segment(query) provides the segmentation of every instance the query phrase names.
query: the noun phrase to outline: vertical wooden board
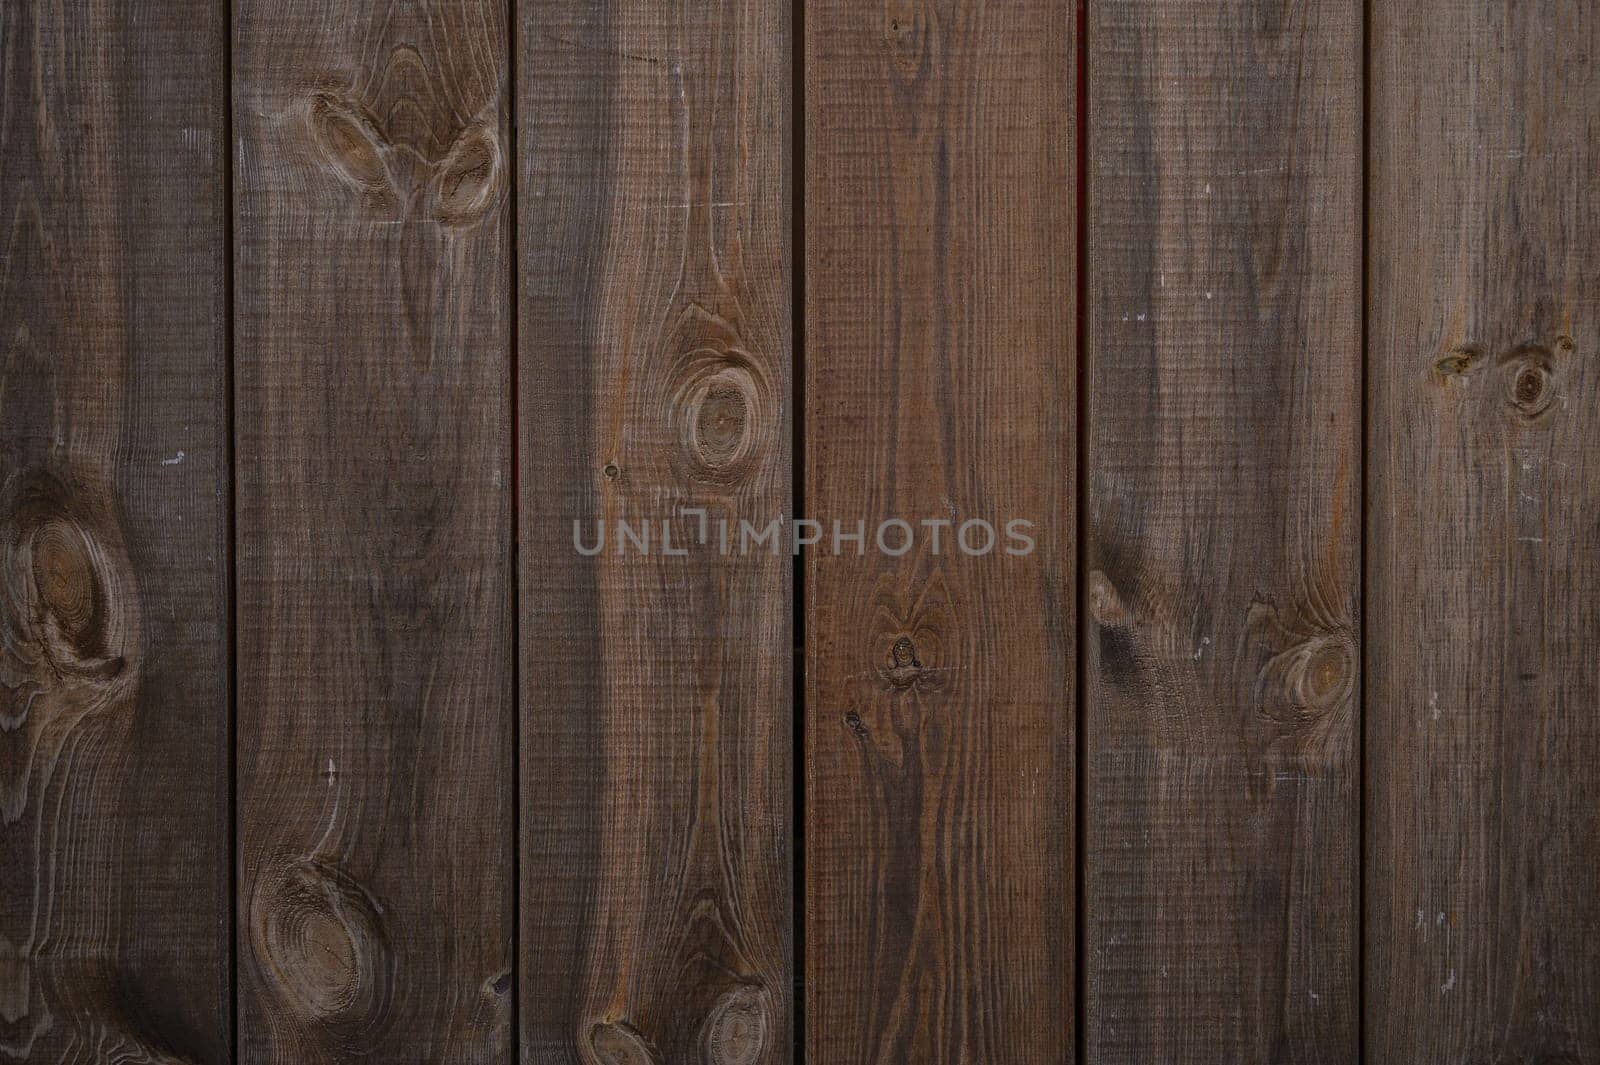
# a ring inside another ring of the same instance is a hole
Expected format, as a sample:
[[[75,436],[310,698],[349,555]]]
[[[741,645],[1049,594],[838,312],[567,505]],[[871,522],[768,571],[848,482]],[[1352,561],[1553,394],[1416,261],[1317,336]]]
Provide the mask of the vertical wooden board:
[[[850,0],[813,0],[806,8],[806,507],[823,531],[806,562],[806,1014],[808,1059],[816,1065],[915,1062],[1051,1063],[1074,1060],[1074,893],[1076,53],[1074,6],[1061,0],[862,4]],[[834,540],[834,523],[849,536],[864,522],[865,544]],[[1032,550],[1006,534],[1011,521],[1032,540]]]
[[[1361,6],[1340,2],[1205,5],[1173,0],[1119,2],[1090,3],[1090,284],[1087,417],[1085,981],[1089,1062],[1220,1061],[1349,1062],[1356,1054],[1360,460]]]
[[[521,1050],[523,1062],[748,1065],[790,1060],[791,555],[777,539],[759,548],[740,540],[741,521],[760,532],[790,510],[789,7],[778,0],[674,4],[524,0],[519,9],[520,471],[522,727]],[[619,547],[620,522],[651,539],[648,551]],[[605,550],[585,557],[575,545],[593,546],[603,531]]]
[[[0,1060],[222,1061],[229,1043],[228,734],[225,381],[224,8],[208,0],[179,0],[154,7],[111,0],[38,2],[0,7],[0,786]]]
[[[1589,1062],[1600,1050],[1600,862],[1600,744],[1597,595],[1600,591],[1600,373],[1600,219],[1592,195],[1600,152],[1600,10],[1574,0],[1499,5],[1435,0],[1373,8],[1369,240],[1369,634],[1367,941],[1368,1061]]]
[[[513,668],[510,619],[511,442],[507,8],[489,0],[415,3],[235,0],[236,373],[238,611],[239,1043],[242,1062],[509,1061],[511,1050]]]

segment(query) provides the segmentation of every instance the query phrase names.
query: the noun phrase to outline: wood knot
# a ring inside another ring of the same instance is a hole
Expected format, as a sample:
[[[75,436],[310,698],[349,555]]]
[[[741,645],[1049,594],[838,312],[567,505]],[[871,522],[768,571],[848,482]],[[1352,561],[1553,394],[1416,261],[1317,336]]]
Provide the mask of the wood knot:
[[[1447,379],[1463,376],[1473,371],[1483,357],[1482,349],[1464,345],[1456,347],[1435,361],[1434,370],[1439,377]]]
[[[360,195],[363,209],[390,220],[400,215],[401,201],[388,163],[389,145],[371,115],[354,102],[331,92],[314,92],[309,100],[308,119],[312,142],[317,148],[324,164],[337,178]]]
[[[469,127],[459,135],[438,167],[432,185],[433,215],[441,224],[456,228],[465,228],[478,224],[495,209],[502,199],[504,163],[498,137],[493,128],[487,125],[478,124]]]
[[[894,666],[900,668],[911,666],[920,667],[921,662],[917,659],[915,645],[909,636],[901,636],[894,644],[891,653]]]
[[[883,673],[891,684],[902,689],[911,687],[924,673],[923,665],[918,657],[915,645],[909,636],[902,635],[894,643],[891,650],[891,666]]]
[[[66,481],[39,469],[15,475],[0,490],[0,733],[19,729],[37,708],[84,711],[120,702],[117,696],[136,682],[140,629],[136,590],[110,503],[101,493],[71,488]]]
[[[1511,407],[1526,419],[1536,419],[1550,408],[1557,396],[1554,375],[1554,357],[1552,351],[1539,345],[1526,345],[1512,352],[1503,360],[1507,368],[1509,401]]]
[[[343,92],[323,89],[310,95],[306,114],[312,143],[323,167],[360,196],[361,207],[378,221],[399,222],[420,207],[423,214],[447,229],[465,229],[476,225],[495,212],[504,197],[506,161],[493,124],[476,120],[460,130],[442,157],[403,139],[397,145],[372,114]]]
[[[1322,712],[1335,708],[1352,695],[1356,673],[1354,644],[1347,636],[1316,636],[1285,653],[1293,656],[1290,672],[1294,694],[1299,705]]]
[[[624,1021],[594,1023],[586,1034],[588,1048],[593,1058],[601,1065],[658,1065],[659,1058],[651,1044],[638,1032]]]
[[[673,416],[692,477],[700,481],[725,486],[741,481],[759,463],[771,435],[772,413],[771,383],[764,370],[742,350],[702,348],[690,352],[680,362],[673,394]]]
[[[712,1007],[702,1028],[701,1041],[701,1054],[703,1065],[752,1065],[759,1060],[767,1043],[770,1026],[768,997],[761,987],[747,984],[733,988],[722,995]]]
[[[261,880],[252,903],[251,933],[256,956],[285,1002],[301,1017],[339,1030],[342,1034],[370,1036],[391,1020],[390,1002],[394,988],[393,955],[381,922],[382,907],[355,880],[329,862],[307,858],[292,863],[278,875]]]
[[[1264,715],[1287,724],[1323,718],[1352,703],[1357,681],[1358,650],[1355,639],[1345,626],[1314,608],[1295,609],[1285,618],[1269,602],[1257,601],[1252,607],[1246,626],[1254,639],[1272,653],[1261,670],[1258,686],[1258,707]]]

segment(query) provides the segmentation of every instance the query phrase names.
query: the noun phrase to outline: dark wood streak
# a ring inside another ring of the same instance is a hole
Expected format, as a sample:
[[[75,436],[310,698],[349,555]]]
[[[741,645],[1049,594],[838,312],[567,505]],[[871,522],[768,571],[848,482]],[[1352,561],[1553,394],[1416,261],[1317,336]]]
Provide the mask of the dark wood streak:
[[[506,6],[489,0],[408,4],[328,0],[291,4],[235,2],[239,764],[239,1054],[241,1062],[506,1061],[511,1057],[512,653],[510,634],[510,326]]]
[[[548,1],[523,5],[519,18],[519,215],[523,252],[520,314],[522,701],[523,707],[521,1057],[532,1065],[775,1065],[791,1056],[789,804],[790,599],[788,554],[737,551],[740,519],[760,529],[788,511],[790,418],[788,7],[767,0],[658,5]],[[652,554],[616,554],[617,521],[653,524]],[[613,549],[589,559],[573,550],[575,521],[588,541],[602,520]],[[682,558],[661,554],[660,521],[672,518]],[[697,543],[700,521],[679,508],[704,509],[708,543]],[[731,554],[719,553],[719,523],[730,523]]]
[[[224,382],[223,11],[217,3],[180,0],[154,8],[111,0],[43,2],[6,4],[0,15],[0,501],[0,1061],[224,1061],[228,1048],[227,731]]]
[[[1085,929],[1086,1049],[1090,1062],[1350,1062],[1356,1053],[1357,731],[1359,708],[1359,357],[1361,6],[1334,2],[1201,5],[1173,0],[1094,0],[1090,4],[1090,132],[1087,573]]]
[[[806,502],[831,542],[807,555],[806,1053],[813,1065],[885,1065],[902,1062],[1064,1063],[1073,1060],[1073,795],[1075,375],[1074,5],[1055,1],[817,0],[806,8]],[[1038,548],[1029,556],[962,556],[948,526],[937,554],[923,520],[1014,519],[1033,521]],[[898,558],[873,546],[878,522],[894,517],[914,523],[917,544]],[[832,521],[865,521],[867,548],[832,551]]]
[[[1492,5],[1431,1],[1373,7],[1370,104],[1368,585],[1370,646],[1367,807],[1367,1060],[1374,1065],[1442,1060],[1487,1065],[1600,1062],[1600,767],[1600,678],[1594,656],[1600,641],[1600,372],[1600,215],[1591,192],[1600,163],[1600,9],[1572,0]]]

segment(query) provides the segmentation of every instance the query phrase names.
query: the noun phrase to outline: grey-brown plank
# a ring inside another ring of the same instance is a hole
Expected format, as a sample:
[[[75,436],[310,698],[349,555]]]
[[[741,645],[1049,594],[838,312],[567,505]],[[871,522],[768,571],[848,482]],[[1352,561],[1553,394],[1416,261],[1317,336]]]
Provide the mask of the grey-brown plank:
[[[1600,638],[1600,372],[1600,215],[1593,198],[1600,157],[1600,9],[1574,0],[1505,4],[1429,1],[1373,7],[1369,251],[1369,637],[1367,988],[1368,1062],[1592,1062],[1600,1055],[1600,675],[1596,664]]]
[[[1076,53],[1075,6],[1066,0],[963,0],[934,4],[813,0],[806,8],[806,508],[823,529],[806,562],[806,1054],[813,1065],[1065,1063],[1074,1060],[1074,886]],[[865,544],[834,540],[834,522],[849,536],[864,522]]]
[[[1357,729],[1359,708],[1360,358],[1362,9],[1350,2],[1207,4],[1175,0],[1090,3],[1089,317],[1087,422],[1085,979],[1089,1062],[1350,1062],[1356,1053]]]
[[[0,6],[0,953],[0,1059],[31,1061],[222,1061],[229,1044],[228,737],[225,369],[225,9],[210,0],[176,0],[162,4],[29,0]]]
[[[751,548],[739,522],[761,531],[790,510],[790,9],[780,0],[725,0],[696,4],[524,0],[519,9],[519,120],[522,750],[521,1061],[538,1064],[571,1063],[752,1065],[790,1061],[792,1040],[790,947],[791,557],[779,542]],[[650,537],[649,551],[619,544],[620,522]],[[588,557],[575,550],[574,523],[585,546],[604,536],[605,550]]]
[[[241,1062],[502,1062],[510,1059],[512,901],[511,394],[507,7],[493,0],[434,0],[402,6],[371,0],[236,0],[234,13],[237,525],[238,592],[239,1054]]]

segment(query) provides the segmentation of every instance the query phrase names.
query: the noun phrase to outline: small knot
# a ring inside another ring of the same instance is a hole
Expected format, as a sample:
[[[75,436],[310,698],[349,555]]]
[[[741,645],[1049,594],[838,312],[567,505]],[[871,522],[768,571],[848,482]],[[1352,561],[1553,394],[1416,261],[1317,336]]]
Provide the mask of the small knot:
[[[742,985],[725,993],[712,1008],[702,1030],[701,1043],[704,1065],[754,1065],[759,1059],[766,1044],[770,1027],[766,994],[759,986]]]
[[[399,212],[400,200],[386,160],[388,145],[373,119],[357,105],[330,92],[317,92],[310,98],[309,119],[312,140],[319,150],[324,163],[341,181],[360,194],[363,206],[372,213],[391,218]]]
[[[1556,397],[1556,390],[1551,369],[1553,360],[1548,350],[1535,346],[1527,346],[1512,354],[1507,361],[1511,371],[1510,405],[1527,419],[1537,418],[1551,407]]]
[[[699,348],[686,355],[677,369],[672,414],[692,476],[701,481],[722,486],[738,483],[759,463],[771,433],[773,402],[771,383],[763,368],[745,352],[731,348]]]
[[[355,880],[327,861],[302,859],[260,882],[252,906],[252,938],[256,953],[285,1002],[300,1016],[353,1033],[367,1031],[389,1020],[387,1007],[394,987],[393,958],[379,915],[383,909]]]
[[[901,636],[895,642],[891,651],[892,666],[883,673],[894,687],[903,689],[911,687],[924,673],[923,665],[918,657],[915,645],[909,636]]]
[[[444,225],[457,228],[470,227],[486,218],[500,201],[504,166],[498,138],[492,127],[480,124],[469,127],[459,135],[438,167],[432,187],[435,219]]]
[[[1434,370],[1442,379],[1469,374],[1483,357],[1481,349],[1469,346],[1459,346],[1437,359],[1434,365]]]
[[[912,640],[907,636],[901,636],[895,643],[892,650],[892,656],[895,667],[901,668],[910,666],[920,667],[922,663],[917,659],[915,646]]]

